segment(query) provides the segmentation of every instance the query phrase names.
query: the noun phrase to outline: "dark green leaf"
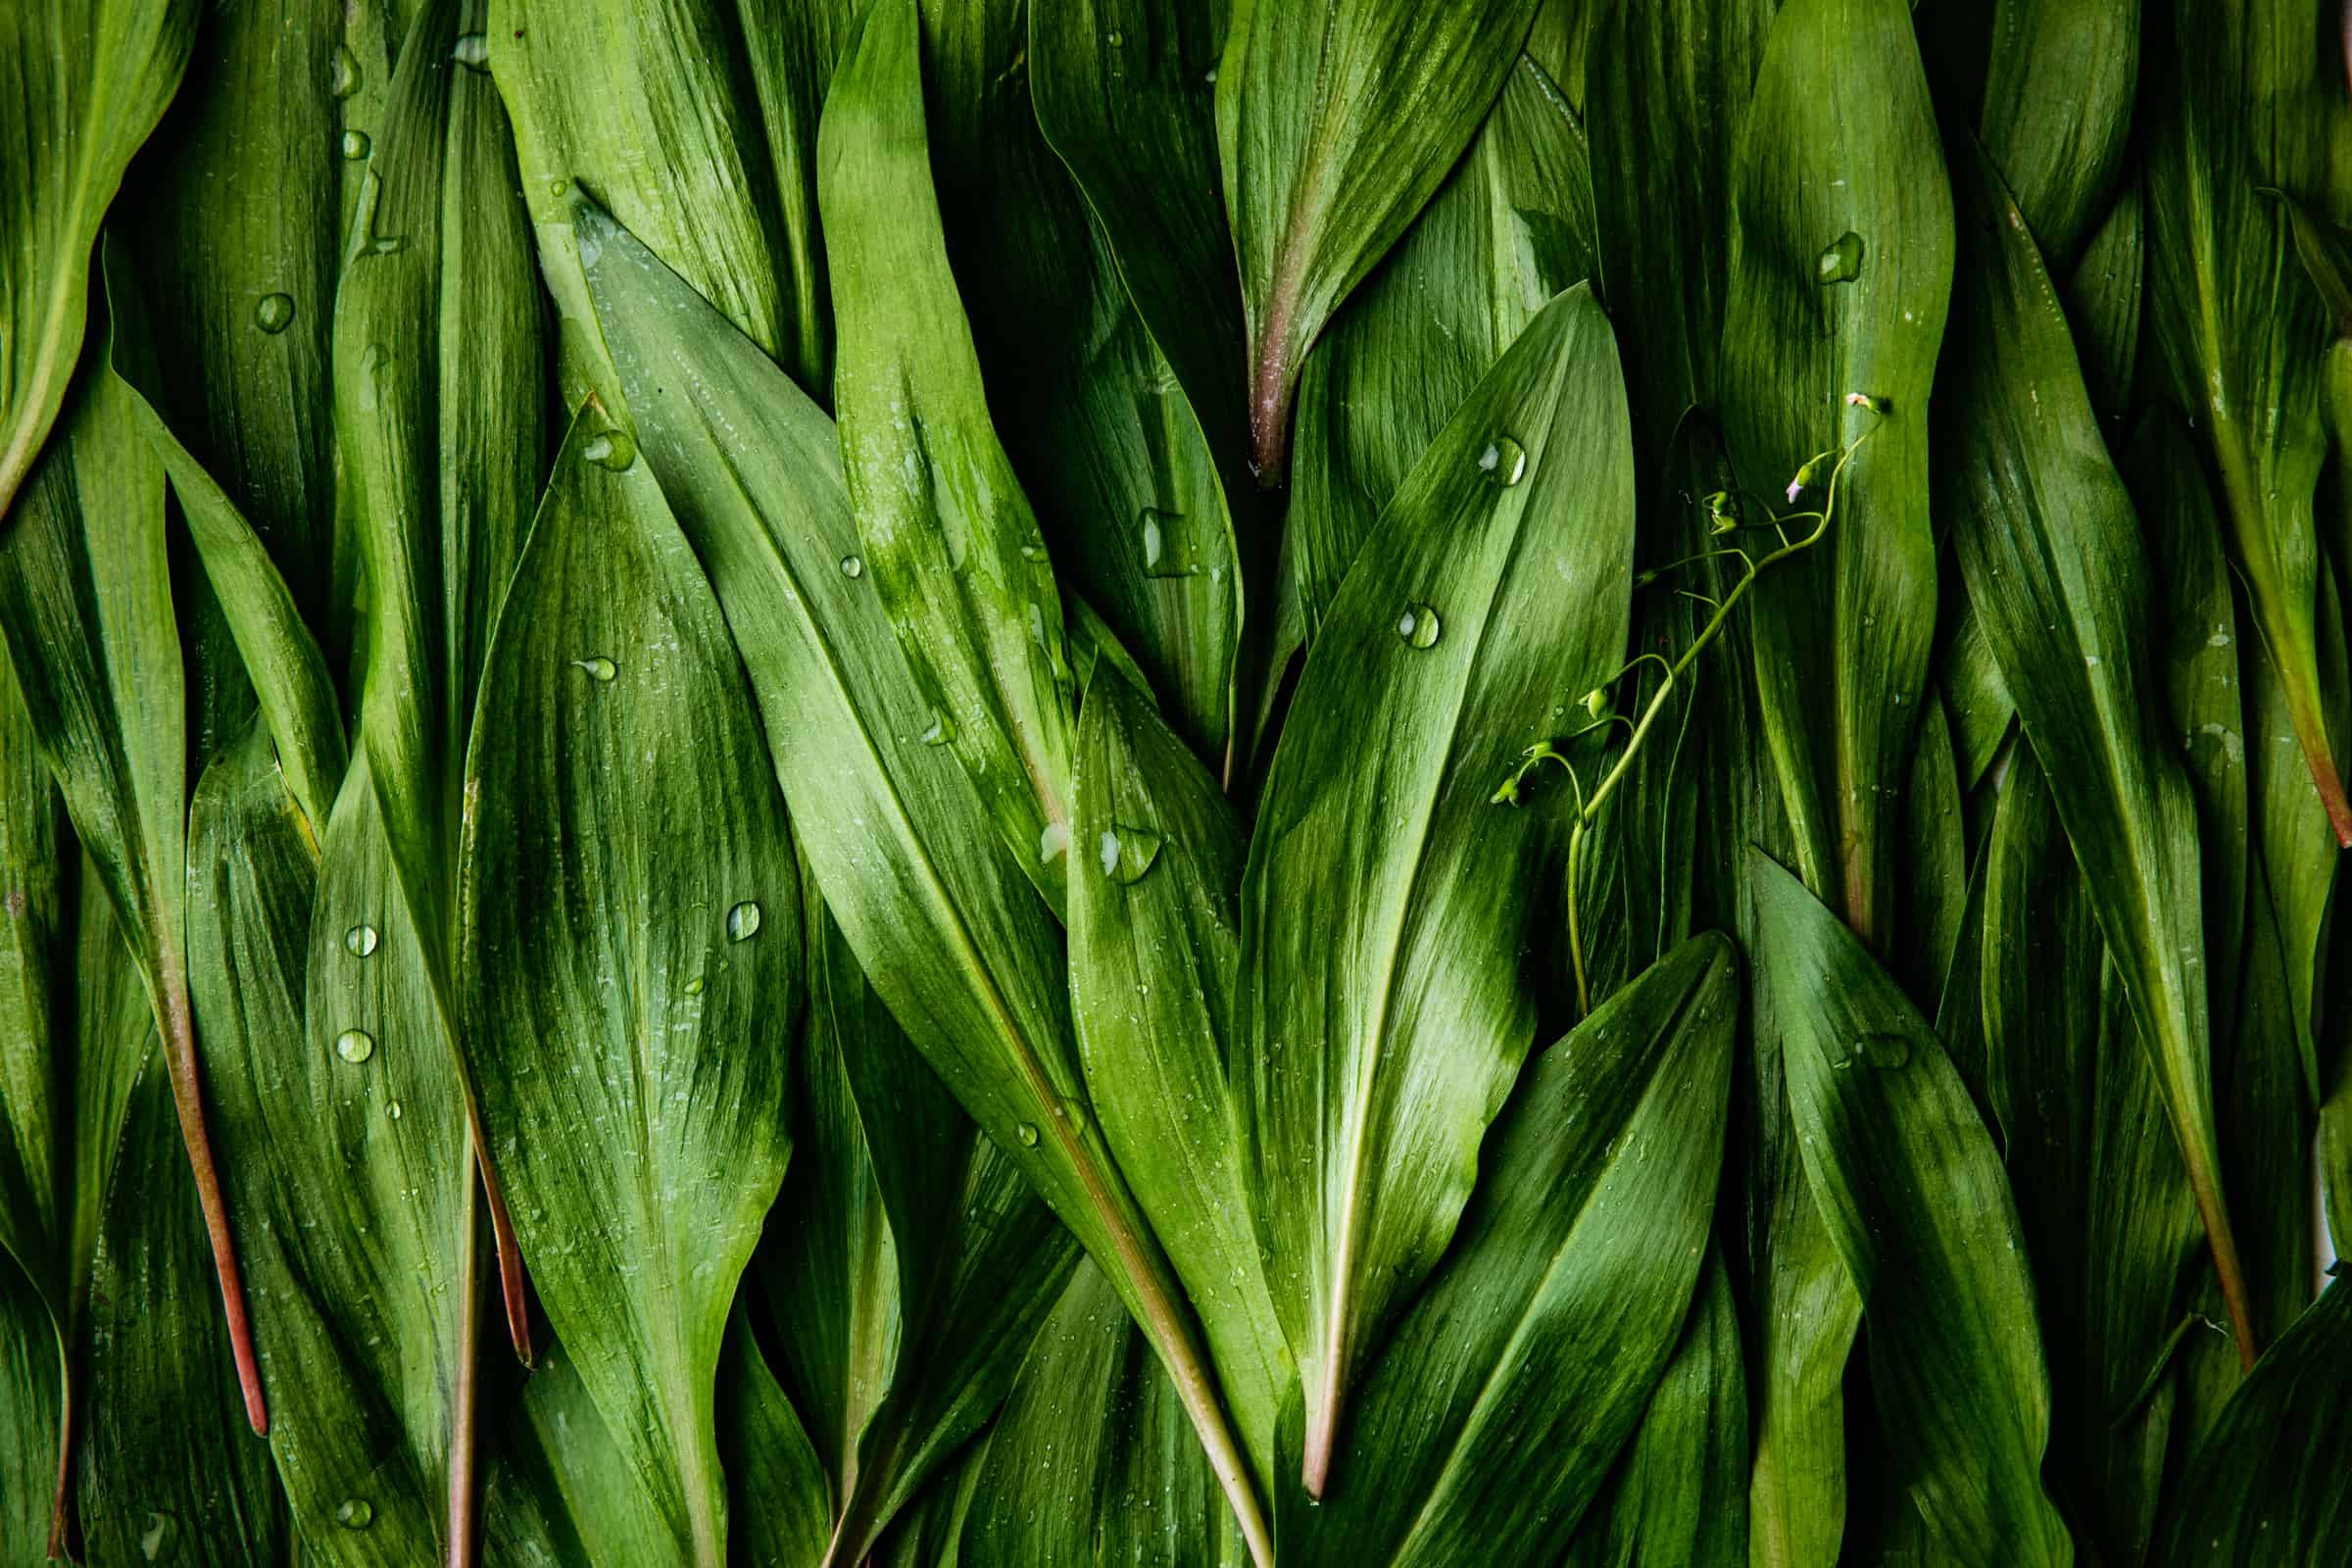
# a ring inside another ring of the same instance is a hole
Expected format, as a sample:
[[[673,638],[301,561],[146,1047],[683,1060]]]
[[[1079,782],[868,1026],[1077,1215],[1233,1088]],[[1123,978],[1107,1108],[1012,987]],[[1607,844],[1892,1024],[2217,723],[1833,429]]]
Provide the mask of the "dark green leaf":
[[[2132,0],[1997,0],[1992,8],[1990,51],[1979,123],[1983,145],[2055,270],[2068,270],[2105,211],[2128,139],[2139,60],[2140,6]]]

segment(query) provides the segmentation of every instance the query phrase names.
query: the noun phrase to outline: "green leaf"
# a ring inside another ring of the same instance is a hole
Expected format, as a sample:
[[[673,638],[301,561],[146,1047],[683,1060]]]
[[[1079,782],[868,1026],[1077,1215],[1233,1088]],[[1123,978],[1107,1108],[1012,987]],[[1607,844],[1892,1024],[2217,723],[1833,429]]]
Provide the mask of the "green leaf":
[[[988,1440],[956,1561],[978,1568],[1109,1568],[1116,1564],[1162,1562],[1194,1568],[1240,1568],[1250,1559],[1169,1382],[1102,1272],[1090,1262],[1073,1274]]]
[[[1819,548],[1768,575],[1755,590],[1755,663],[1774,760],[1797,838],[1799,870],[1877,951],[1897,943],[1894,880],[1898,810],[1926,680],[1936,603],[1936,554],[1927,488],[1928,396],[1951,280],[1952,231],[1946,180],[1908,10],[1899,0],[1789,0],[1772,24],[1735,167],[1730,288],[1720,368],[1729,452],[1744,485],[1773,499],[1809,459],[1860,440],[1837,494],[1839,516]],[[1884,414],[1847,406],[1855,392],[1883,401]],[[1850,255],[1852,276],[1825,281]],[[1818,487],[1801,504],[1823,504]]]
[[[836,564],[846,577],[869,573],[910,665],[1015,858],[1056,912],[1063,900],[1071,713],[1060,603],[1036,520],[990,423],[980,368],[948,262],[929,167],[913,0],[875,0],[844,52],[819,136],[819,193],[828,232],[840,348],[837,377],[842,461],[863,546]]]
[[[0,17],[0,61],[5,61],[0,142],[12,151],[0,175],[0,232],[8,236],[5,262],[0,264],[0,525],[14,520],[16,500],[64,407],[82,348],[92,250],[100,224],[130,161],[171,101],[190,55],[201,8],[196,0],[27,0]]]
[[[1571,1533],[1644,1413],[1681,1332],[1700,1271],[1722,1154],[1736,1007],[1736,965],[1729,943],[1712,934],[1689,941],[1613,997],[1531,1065],[1484,1150],[1486,1169],[1446,1261],[1369,1375],[1349,1429],[1349,1448],[1318,1512],[1285,1508],[1285,1561],[1305,1565],[1454,1562],[1471,1540],[1486,1561],[1527,1563]]]
[[[2328,1289],[2264,1356],[2202,1443],[2176,1485],[2162,1543],[2151,1560],[2159,1564],[2242,1565],[2326,1561],[2352,1527],[2352,1497],[2339,1483],[2352,1454],[2345,1453],[2347,1430],[2341,1419],[2347,1366],[2352,1366],[2352,1295],[2337,1284]]]
[[[2072,1542],[2038,1479],[2048,1433],[2049,1395],[2017,1214],[1994,1149],[1957,1074],[1918,1013],[1843,924],[1790,874],[1759,854],[1750,860],[1763,920],[1758,963],[1775,993],[1789,1097],[1807,1179],[1843,1264],[1863,1300],[1872,1382],[1890,1460],[1939,1549],[1962,1561],[2071,1563]]]
[[[2065,310],[2074,331],[2093,406],[2110,421],[2109,428],[2120,430],[2138,365],[2146,272],[2144,206],[2139,183],[2134,179],[2125,184],[2085,245],[2065,286]]]
[[[2017,212],[1981,159],[1961,184],[1973,249],[1955,312],[1955,354],[1947,370],[1940,485],[1962,569],[2028,737],[2041,760],[2156,1074],[2241,1341],[2253,1342],[2216,1147],[2205,974],[2203,925],[2194,796],[2164,732],[2145,665],[2150,578],[2130,496],[2108,459],[2048,277]]]
[[[1027,96],[1017,89],[1033,50],[1030,24],[1061,24],[1073,9],[995,0],[932,9],[926,19],[930,161],[949,251],[1005,452],[1033,508],[1063,595],[1073,663],[1083,663],[1087,600],[1138,656],[1181,734],[1229,779],[1241,765],[1235,716],[1244,589],[1271,565],[1272,531],[1247,468],[1238,303],[1209,164],[1202,191],[1225,269],[1232,340],[1221,347],[1236,382],[1212,405],[1178,376],[1131,300],[1105,227],[1044,140]],[[1116,53],[1140,72],[1153,59],[1179,70],[1174,54],[1150,48],[1142,17]],[[1140,82],[1117,91],[1115,102],[1141,106],[1155,101]],[[1190,88],[1205,137],[1209,94],[1196,81]],[[1205,38],[1192,46],[1214,59]]]
[[[1587,279],[1593,272],[1587,147],[1559,88],[1524,56],[1511,71],[1465,156],[1389,255],[1363,281],[1306,359],[1298,396],[1292,502],[1283,521],[1309,642],[1319,633],[1347,572],[1397,488],[1461,403],[1535,316],[1559,291]]]
[[[781,804],[720,610],[646,466],[598,462],[614,444],[592,410],[575,418],[510,587],[487,662],[466,783],[462,960],[472,1014],[460,1038],[541,1298],[642,1488],[654,1495],[681,1556],[711,1566],[725,1561],[725,1509],[714,1424],[715,1376],[730,1301],[785,1170],[787,1067],[802,952],[798,880]],[[615,831],[613,784],[623,778],[640,832]]]
[[[1400,8],[1367,0],[1309,7],[1237,0],[1219,68],[1216,114],[1226,205],[1240,268],[1248,336],[1252,462],[1264,483],[1280,483],[1288,466],[1292,406],[1305,358],[1340,304],[1398,239],[1441,184],[1491,108],[1528,34],[1537,0],[1449,0],[1433,6]]]
[[[1984,147],[2054,270],[2069,270],[2103,216],[2123,160],[2138,78],[2140,7],[2132,0],[1996,0],[1991,17],[1991,46],[1978,125]]]
[[[559,1340],[539,1361],[510,1411],[496,1447],[501,1462],[485,1488],[485,1557],[489,1562],[539,1564],[632,1564],[676,1561],[676,1544],[657,1500],[631,1469],[626,1451],[608,1427],[564,1346]]]
[[[267,1430],[266,1408],[223,1196],[202,1104],[185,954],[185,825],[188,756],[185,688],[166,540],[164,469],[140,432],[127,389],[105,369],[108,348],[100,342],[41,463],[33,469],[0,551],[0,640],[7,644],[34,736],[128,942],[159,1029],[195,1191],[211,1241],[230,1347],[255,1431]]]
[[[832,423],[764,357],[605,215],[586,208],[577,217],[589,285],[654,470],[701,557],[742,653],[802,846],[842,929],[875,990],[956,1097],[1100,1261],[1166,1365],[1258,1560],[1270,1551],[1242,1459],[1167,1265],[1089,1112],[1071,1037],[1062,944],[1027,879],[1030,866],[996,831],[971,778],[946,748],[921,741],[937,715],[908,669],[886,612],[863,580],[843,575],[838,562],[858,549]],[[738,462],[739,432],[754,432],[762,462]]]
[[[1562,1568],[1629,1568],[1643,1562],[1672,1562],[1695,1568],[1735,1568],[1748,1561],[1748,1424],[1740,1319],[1730,1278],[1718,1252],[1710,1251],[1690,1319],[1610,1489],[1588,1516]]]
[[[807,1433],[763,1356],[743,1311],[731,1317],[719,1372],[719,1444],[733,1482],[731,1504],[739,1549],[750,1561],[798,1567],[821,1562],[831,1528],[826,1475]]]
[[[2322,562],[2312,505],[2326,447],[2319,407],[2321,354],[2331,328],[2322,297],[2286,259],[2291,221],[2264,186],[2311,195],[2324,188],[2347,118],[2329,49],[2320,47],[2306,8],[2277,0],[2240,4],[2180,0],[2170,26],[2150,36],[2152,123],[2147,177],[2150,333],[2176,407],[2199,426],[2219,479],[2234,564],[2245,580],[2256,623],[2282,670],[2295,731],[2339,844],[2352,845],[2352,816],[2323,716],[2317,614]]]
[[[1295,1375],[1260,1259],[1244,1171],[1228,1052],[1239,1036],[1241,887],[1247,847],[1235,810],[1140,694],[1117,679],[1102,679],[1090,688],[1080,721],[1069,907],[1070,989],[1083,1069],[1106,1138],[1199,1315],[1234,1417],[1262,1477],[1270,1479],[1278,1402]]]
[[[2011,1186],[2019,1194],[2069,1194],[2069,1201],[2023,1203],[2020,1214],[2053,1370],[2051,1472],[2078,1531],[2108,1561],[2142,1561],[2152,1533],[2173,1421],[2174,1388],[2168,1377],[2141,1402],[2151,1372],[2170,1359],[2170,1337],[2190,1299],[2185,1287],[2199,1240],[2194,1201],[2165,1119],[2159,1087],[2097,921],[2092,891],[2063,834],[2050,786],[2031,751],[2021,750],[2010,765],[1993,828],[1985,875],[1983,1013]]]
[[[1075,1241],[999,1149],[978,1132],[890,1015],[811,884],[808,888],[809,1006],[798,1055],[796,1151],[760,1267],[785,1388],[808,1424],[835,1500],[828,1518],[834,1561],[862,1563],[877,1539],[1001,1405],[1079,1254]]]
[[[1460,408],[1405,481],[1353,568],[1310,656],[1266,786],[1244,890],[1244,1008],[1252,1054],[1240,1093],[1261,1248],[1296,1273],[1276,1283],[1275,1305],[1306,1388],[1306,1489],[1322,1491],[1348,1392],[1400,1305],[1437,1263],[1474,1180],[1477,1146],[1525,1055],[1536,1022],[1520,956],[1562,789],[1534,810],[1496,806],[1492,798],[1530,746],[1560,729],[1567,705],[1615,675],[1626,644],[1632,551],[1632,454],[1615,341],[1589,288],[1577,287],[1546,306]]]
[[[49,1308],[30,1277],[12,1262],[0,1263],[0,1421],[21,1438],[0,1454],[0,1547],[14,1560],[31,1563],[59,1553],[50,1550],[53,1512],[48,1499],[57,1477],[53,1441],[35,1440],[32,1435],[60,1433],[65,1405],[57,1333]]]

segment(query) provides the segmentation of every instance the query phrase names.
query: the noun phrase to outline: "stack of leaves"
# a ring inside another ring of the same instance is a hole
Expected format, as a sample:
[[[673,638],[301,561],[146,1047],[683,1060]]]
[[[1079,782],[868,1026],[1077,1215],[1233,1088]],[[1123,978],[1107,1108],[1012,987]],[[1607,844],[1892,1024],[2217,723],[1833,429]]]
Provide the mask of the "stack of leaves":
[[[0,0],[0,1560],[121,1563],[932,1568],[2341,1564],[2352,1537],[2352,1298],[2326,1278],[2352,1234],[2352,938],[2332,925],[2352,715],[2352,104],[2343,17],[2308,0]]]

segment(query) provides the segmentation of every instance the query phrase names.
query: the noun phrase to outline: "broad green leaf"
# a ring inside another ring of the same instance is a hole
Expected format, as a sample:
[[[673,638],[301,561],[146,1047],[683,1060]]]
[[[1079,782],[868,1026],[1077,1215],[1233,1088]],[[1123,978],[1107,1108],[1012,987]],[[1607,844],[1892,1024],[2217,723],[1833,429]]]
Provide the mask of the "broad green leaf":
[[[2352,1528],[2352,1496],[2340,1483],[2352,1455],[2346,1452],[2347,1428],[2341,1419],[2347,1366],[2352,1366],[2352,1295],[2338,1282],[2327,1290],[2263,1357],[2199,1446],[2173,1491],[2164,1536],[2151,1561],[2166,1565],[2258,1565],[2328,1562]]]
[[[335,1544],[339,1562],[391,1565],[469,1560],[450,1550],[450,1507],[471,1498],[469,1422],[481,1411],[467,1336],[480,1287],[473,1277],[475,1200],[461,1087],[437,1018],[419,941],[400,900],[366,758],[351,769],[316,850],[275,770],[266,735],[257,729],[207,768],[190,814],[190,934],[196,1006],[206,1045],[206,1074],[225,1143],[253,1153],[234,1170],[262,1323],[274,1449],[295,1525],[311,1542]],[[364,1505],[368,1528],[345,1535]]]
[[[508,592],[486,665],[466,782],[461,961],[471,1013],[460,1039],[541,1299],[642,1489],[655,1497],[679,1556],[711,1567],[725,1561],[726,1512],[714,1424],[715,1377],[730,1301],[786,1168],[789,1044],[798,1013],[802,933],[792,846],[751,701],[719,609],[645,465],[610,466],[615,439],[593,409],[575,418]],[[625,798],[633,830],[612,814]]]
[[[1837,516],[1820,546],[1770,573],[1755,589],[1755,663],[1775,765],[1796,834],[1799,871],[1877,951],[1898,943],[1894,881],[1899,810],[1926,678],[1937,592],[1927,485],[1928,396],[1950,286],[1953,238],[1948,188],[1907,7],[1898,0],[1792,0],[1779,11],[1767,41],[1735,165],[1730,286],[1720,370],[1730,456],[1746,488],[1779,506],[1781,489],[1815,456],[1860,442],[1838,484]],[[1817,482],[1789,503],[1817,509],[1828,499]],[[1848,406],[1855,393],[1881,401],[1884,413]]]
[[[1584,137],[1557,87],[1532,60],[1519,59],[1464,157],[1386,258],[1339,312],[1305,363],[1298,390],[1292,503],[1283,520],[1309,641],[1318,634],[1348,568],[1399,485],[1479,380],[1553,295],[1593,274],[1592,230]]]
[[[56,1326],[59,1348],[71,1342],[66,1327],[73,1317],[70,1236],[74,1218],[69,1141],[74,1102],[71,1071],[72,940],[63,811],[4,647],[0,649],[0,1249],[22,1268],[22,1281]]]
[[[911,674],[872,585],[838,568],[858,548],[832,423],[762,355],[603,213],[583,208],[576,219],[591,293],[653,468],[701,558],[742,653],[803,850],[871,985],[959,1102],[1097,1257],[1163,1359],[1261,1564],[1270,1552],[1243,1461],[1168,1267],[1089,1112],[1071,1036],[1062,943],[1028,881],[1027,858],[1002,841],[970,777],[947,749],[921,740],[938,715]],[[739,462],[741,432],[752,432],[763,461]]]
[[[1102,679],[1090,687],[1079,724],[1069,906],[1070,989],[1082,1065],[1104,1134],[1200,1317],[1231,1409],[1262,1477],[1270,1480],[1278,1404],[1295,1375],[1260,1259],[1242,1158],[1229,1051],[1239,1037],[1240,904],[1246,846],[1239,818],[1210,778],[1138,693],[1117,679]]]
[[[1202,192],[1220,243],[1235,335],[1224,347],[1236,381],[1213,406],[1178,378],[1132,301],[1106,231],[1042,135],[1026,95],[1005,85],[1022,79],[1032,26],[1069,9],[993,0],[930,8],[925,24],[931,165],[948,249],[1007,458],[1035,512],[1068,615],[1072,663],[1082,662],[1082,604],[1089,600],[1142,662],[1177,729],[1229,779],[1240,767],[1235,714],[1244,591],[1270,567],[1272,535],[1245,460],[1238,313],[1210,167]],[[1115,52],[1141,69],[1153,55],[1139,31]],[[1134,86],[1117,94],[1120,103],[1149,103],[1149,94]],[[1193,86],[1205,134],[1208,92]]]
[[[1004,1154],[972,1124],[886,1010],[812,886],[808,887],[809,1005],[798,1054],[794,1095],[797,1116],[794,1162],[767,1236],[760,1272],[778,1350],[778,1374],[808,1427],[834,1500],[827,1518],[835,1562],[860,1563],[893,1519],[998,1409],[1078,1255],[1076,1244]]]
[[[1711,1251],[1682,1337],[1608,1492],[1586,1519],[1562,1568],[1629,1568],[1647,1562],[1686,1564],[1692,1568],[1737,1568],[1748,1562],[1748,1431],[1745,1381],[1737,1302],[1720,1256]]]
[[[778,1383],[753,1334],[748,1316],[739,1309],[731,1318],[719,1370],[719,1445],[733,1482],[731,1507],[738,1548],[746,1560],[789,1568],[805,1568],[822,1561],[831,1528],[826,1475],[808,1434]]]
[[[2043,765],[2151,1061],[2241,1340],[2253,1343],[2216,1146],[2195,798],[2164,727],[2146,661],[2150,575],[2131,498],[2108,459],[2052,287],[2018,213],[1981,158],[1960,182],[1972,244],[1954,314],[1954,354],[1946,372],[1938,486],[1969,590],[2029,739]]]
[[[1839,919],[1788,872],[1759,854],[1750,860],[1763,919],[1758,962],[1775,994],[1790,1102],[1807,1179],[1838,1250],[1863,1300],[1872,1384],[1890,1459],[1940,1552],[1962,1561],[2070,1564],[2073,1544],[2039,1479],[2048,1433],[2049,1394],[2017,1214],[1994,1149],[1957,1074],[1916,1010]]]
[[[819,136],[819,179],[840,341],[836,383],[844,468],[862,545],[835,564],[845,577],[868,574],[955,754],[969,770],[1002,835],[1051,906],[1062,907],[1072,697],[1059,599],[1035,517],[993,428],[968,325],[948,264],[928,160],[914,0],[875,0],[845,49]]]
[[[1397,240],[1441,184],[1488,113],[1528,35],[1537,0],[1443,0],[1427,6],[1397,7],[1375,0],[1338,0],[1323,8],[1240,0],[1233,8],[1217,83],[1217,130],[1226,205],[1240,269],[1249,347],[1248,390],[1253,464],[1263,483],[1280,484],[1288,467],[1292,404],[1308,352],[1341,303]]]
[[[1276,1309],[1306,1389],[1306,1489],[1319,1494],[1330,1469],[1346,1396],[1398,1308],[1438,1261],[1473,1183],[1479,1142],[1525,1055],[1536,1025],[1522,956],[1538,877],[1567,788],[1523,810],[1492,801],[1526,750],[1557,727],[1555,715],[1617,670],[1626,641],[1632,555],[1632,455],[1615,342],[1591,290],[1579,286],[1547,305],[1459,409],[1410,474],[1359,557],[1307,662],[1265,791],[1243,892],[1243,1016],[1252,1054],[1238,1090],[1261,1248],[1291,1275],[1272,1281]]]
[[[1593,149],[1592,183],[1601,289],[1637,352],[1628,361],[1629,394],[1644,482],[1659,475],[1676,423],[1690,407],[1720,408],[1719,363],[1728,292],[1731,184],[1739,132],[1774,10],[1770,0],[1607,0],[1594,8],[1587,104]]]
[[[255,1431],[267,1430],[266,1409],[224,1200],[202,1105],[185,954],[185,829],[188,755],[185,683],[167,555],[164,469],[140,432],[127,389],[105,369],[108,347],[101,341],[40,464],[33,469],[0,549],[0,626],[38,747],[107,893],[147,991],[215,1262],[230,1347]]]
[[[564,379],[573,401],[584,384],[611,401],[616,387],[596,344],[594,321],[567,220],[575,189],[604,205],[741,329],[806,378],[821,374],[824,355],[807,307],[815,299],[811,239],[788,240],[780,176],[752,87],[761,72],[751,63],[793,36],[797,18],[724,0],[488,0],[467,26],[479,37],[507,109],[542,270],[564,321]],[[435,62],[449,59],[448,41],[430,45]]]
[[[45,1300],[29,1277],[11,1260],[0,1261],[0,1421],[19,1439],[0,1450],[0,1548],[13,1561],[31,1563],[53,1555],[51,1492],[56,1480],[56,1444],[65,1406],[56,1328]]]
[[[1136,312],[1184,391],[1238,506],[1249,447],[1244,376],[1245,333],[1238,275],[1220,193],[1215,123],[1215,88],[1222,39],[1223,8],[1194,0],[1075,0],[1065,5],[1028,6],[1028,55],[1037,124],[1077,182],[1104,235]]]
[[[222,1323],[212,1250],[198,1214],[193,1177],[172,1137],[174,1091],[152,1054],[133,1089],[118,1154],[109,1175],[91,1284],[86,1361],[90,1393],[80,1441],[78,1501],[87,1561],[100,1564],[169,1561],[232,1568],[286,1560],[288,1524],[268,1447],[245,1430],[252,1405],[241,1396]]]
[[[2352,845],[2352,815],[2324,720],[2317,615],[2322,562],[2312,505],[2326,447],[2319,407],[2321,354],[2331,328],[2324,299],[2289,258],[2291,220],[2264,186],[2312,197],[2327,178],[2348,116],[2332,48],[2323,47],[2307,9],[2285,0],[2183,0],[2148,39],[2152,131],[2146,179],[2150,333],[2176,407],[2198,426],[2219,478],[2234,564],[2245,580],[2255,622],[2281,668],[2296,735],[2339,844]]]
[[[1988,65],[1979,122],[1983,145],[2054,270],[2069,270],[2105,212],[2129,135],[2139,62],[2140,6],[2129,0],[1994,0]]]
[[[431,1032],[456,1050],[459,1006],[452,970],[459,818],[466,741],[490,631],[540,486],[545,368],[525,213],[514,183],[515,151],[491,77],[450,58],[481,0],[420,0],[391,84],[355,219],[334,326],[335,416],[345,526],[355,537],[366,585],[366,655],[354,747],[366,750],[401,896],[418,940],[437,1016]],[[504,1199],[474,1127],[500,1260],[509,1336],[519,1355],[530,1354],[521,1271]]]
[[[2105,218],[2086,242],[2065,287],[2065,304],[2093,406],[2107,418],[2109,430],[2121,430],[2138,364],[2146,270],[2144,207],[2140,185],[2134,177],[2119,191]]]
[[[334,288],[345,229],[335,54],[344,31],[343,6],[286,7],[202,6],[191,70],[126,184],[111,239],[146,300],[140,346],[160,373],[137,382],[193,466],[217,478],[224,501],[248,518],[304,617],[322,625],[334,520],[333,440],[328,357]],[[111,280],[108,290],[120,311],[132,290]],[[313,821],[322,831],[331,776]],[[233,614],[235,598],[223,587],[220,598]]]
[[[93,244],[130,160],[164,112],[189,60],[201,7],[196,0],[24,0],[0,14],[1,143],[11,150],[0,175],[0,233],[7,235],[5,263],[0,263],[0,525],[13,520],[16,500],[68,399],[83,341]]]
[[[970,1568],[1103,1568],[1132,1563],[1183,1564],[1188,1568],[1240,1568],[1250,1560],[1170,1384],[1100,1269],[1088,1262],[1073,1274],[990,1436],[956,1561]]]
[[[511,1401],[496,1449],[500,1462],[484,1485],[485,1560],[498,1564],[527,1564],[531,1568],[611,1568],[676,1561],[676,1544],[654,1496],[630,1468],[627,1452],[607,1425],[561,1340],[535,1365],[517,1399]]]
[[[1690,940],[1615,995],[1531,1065],[1484,1150],[1484,1175],[1446,1262],[1369,1374],[1321,1510],[1284,1509],[1286,1563],[1388,1565],[1533,1561],[1569,1537],[1641,1420],[1675,1348],[1699,1279],[1723,1149],[1737,1004],[1736,964],[1728,942],[1711,934]]]
[[[2173,1422],[2174,1385],[2168,1377],[2141,1400],[2152,1372],[2170,1357],[2169,1338],[2189,1300],[2186,1275],[2197,1253],[2197,1217],[2148,1056],[2140,1050],[2120,968],[2110,960],[2087,881],[2077,868],[2038,760],[2022,749],[2009,767],[1990,842],[1985,879],[1982,1007],[2011,1186],[2020,1195],[2069,1194],[2068,1200],[2022,1202],[2020,1216],[2053,1370],[2051,1477],[2079,1533],[2109,1561],[2143,1561],[2150,1541]]]

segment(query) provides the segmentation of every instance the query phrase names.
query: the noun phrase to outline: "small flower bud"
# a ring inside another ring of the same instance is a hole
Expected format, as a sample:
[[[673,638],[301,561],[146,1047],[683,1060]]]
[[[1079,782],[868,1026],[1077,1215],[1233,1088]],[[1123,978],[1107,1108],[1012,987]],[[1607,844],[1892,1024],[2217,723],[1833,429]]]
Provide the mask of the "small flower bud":
[[[1586,694],[1582,701],[1586,713],[1595,721],[1608,717],[1612,710],[1612,700],[1606,688],[1596,687]]]
[[[1848,393],[1844,401],[1847,406],[1863,408],[1877,415],[1886,415],[1889,406],[1886,399],[1868,393],[1856,391]]]

